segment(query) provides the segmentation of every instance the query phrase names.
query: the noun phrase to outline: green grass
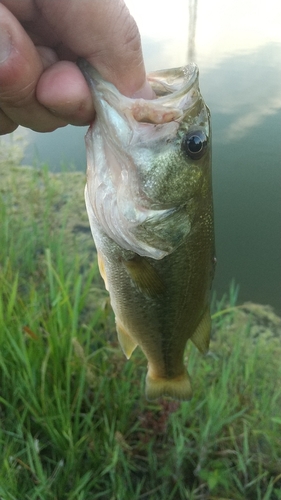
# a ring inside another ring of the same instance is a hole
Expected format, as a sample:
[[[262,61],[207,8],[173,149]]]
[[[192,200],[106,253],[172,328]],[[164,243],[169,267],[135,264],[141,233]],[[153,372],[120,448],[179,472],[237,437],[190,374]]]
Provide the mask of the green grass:
[[[235,307],[237,289],[232,285],[229,295],[219,302],[214,299],[213,337],[209,354],[204,358],[192,347],[188,348],[188,363],[193,382],[194,396],[190,402],[180,404],[164,399],[153,405],[144,399],[145,359],[137,349],[130,361],[126,361],[116,341],[113,316],[98,272],[94,249],[83,207],[83,176],[79,174],[51,175],[45,170],[39,172],[10,165],[9,170],[0,164],[1,184],[0,193],[0,499],[5,500],[90,500],[94,499],[117,500],[153,499],[281,500],[281,454],[280,321],[270,309],[251,304]]]

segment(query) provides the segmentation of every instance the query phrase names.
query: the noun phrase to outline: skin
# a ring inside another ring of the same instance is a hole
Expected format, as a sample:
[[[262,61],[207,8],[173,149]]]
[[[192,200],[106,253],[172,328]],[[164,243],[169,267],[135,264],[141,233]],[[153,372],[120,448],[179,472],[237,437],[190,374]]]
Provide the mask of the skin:
[[[68,124],[85,125],[92,121],[95,113],[90,91],[84,78],[75,63],[78,57],[84,57],[99,71],[103,78],[113,83],[121,93],[130,97],[144,97],[149,99],[153,96],[152,91],[146,80],[139,31],[123,0],[2,0],[0,4],[0,134],[8,134],[21,125],[40,132],[48,132]]]

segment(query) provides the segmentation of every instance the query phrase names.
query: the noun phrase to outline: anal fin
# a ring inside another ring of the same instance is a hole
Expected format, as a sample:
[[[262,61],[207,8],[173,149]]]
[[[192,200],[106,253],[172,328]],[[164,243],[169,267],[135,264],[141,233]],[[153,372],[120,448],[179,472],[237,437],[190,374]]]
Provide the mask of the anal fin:
[[[138,344],[133,340],[124,327],[116,317],[116,327],[118,339],[120,345],[124,353],[128,360],[130,358],[133,351],[134,351]]]
[[[209,348],[210,337],[211,325],[211,319],[210,315],[209,308],[207,308],[199,324],[190,339],[202,354],[206,354],[208,352]]]

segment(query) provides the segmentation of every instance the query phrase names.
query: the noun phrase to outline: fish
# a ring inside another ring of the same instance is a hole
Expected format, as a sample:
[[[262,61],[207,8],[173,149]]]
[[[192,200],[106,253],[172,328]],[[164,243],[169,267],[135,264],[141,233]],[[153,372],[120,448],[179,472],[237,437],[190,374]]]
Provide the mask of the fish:
[[[191,381],[186,365],[185,349],[188,339],[204,354],[208,352],[211,331],[210,292],[216,262],[215,253],[211,161],[211,135],[210,112],[200,92],[197,64],[191,63],[182,67],[152,72],[146,76],[156,96],[152,99],[130,98],[121,94],[113,84],[107,81],[84,59],[80,59],[78,65],[90,87],[96,114],[85,137],[87,156],[87,181],[85,191],[85,201],[92,233],[97,251],[99,270],[109,293],[111,305],[114,312],[118,339],[125,356],[129,359],[136,347],[140,346],[148,362],[145,391],[148,401],[163,397],[186,401],[192,397]]]

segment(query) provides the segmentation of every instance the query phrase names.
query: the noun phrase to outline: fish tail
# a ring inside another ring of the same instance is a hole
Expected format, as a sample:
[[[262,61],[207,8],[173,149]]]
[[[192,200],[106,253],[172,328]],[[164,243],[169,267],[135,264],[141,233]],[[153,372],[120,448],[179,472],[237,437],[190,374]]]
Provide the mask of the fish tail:
[[[162,377],[153,377],[148,373],[146,379],[146,398],[149,400],[153,400],[163,396],[167,396],[175,399],[185,401],[191,399],[192,395],[192,389],[189,375],[186,370],[183,374],[177,377],[170,379]]]

